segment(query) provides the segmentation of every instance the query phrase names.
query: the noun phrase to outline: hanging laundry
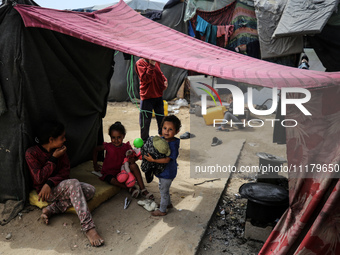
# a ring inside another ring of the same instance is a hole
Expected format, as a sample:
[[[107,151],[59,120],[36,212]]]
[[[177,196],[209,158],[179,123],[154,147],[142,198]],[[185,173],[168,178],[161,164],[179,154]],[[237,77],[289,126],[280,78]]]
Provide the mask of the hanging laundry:
[[[188,35],[192,36],[190,37],[195,37],[195,33],[192,26],[190,19],[188,22]]]
[[[197,36],[197,34],[201,34],[200,33],[196,33],[197,28],[196,27],[198,16],[205,21],[212,25],[218,26],[221,25],[230,25],[233,15],[235,7],[237,1],[234,1],[228,5],[218,10],[214,11],[207,11],[197,10],[195,15],[194,16],[191,20],[193,29],[196,34],[196,38],[201,40],[201,36]],[[224,47],[225,41],[223,37],[216,38],[216,39],[216,45],[220,47]],[[215,44],[215,43],[211,42],[211,43]],[[203,39],[205,40],[205,38],[202,38]]]
[[[234,26],[232,25],[220,25],[222,26],[217,26],[217,38],[222,37],[224,34],[224,38],[225,38],[223,47],[226,47],[228,43],[228,41],[234,30]]]
[[[199,16],[197,15],[196,31],[200,32],[200,33],[202,36],[206,34],[207,26],[208,28],[209,23],[203,19]]]
[[[209,36],[206,37],[206,42],[211,43],[211,44],[216,45],[217,33],[217,26],[209,24],[210,26],[210,32]]]
[[[212,25],[203,19],[198,15],[197,14],[196,33],[196,38],[201,39],[202,36],[205,37],[205,41],[212,44],[216,45],[216,41],[217,27]]]

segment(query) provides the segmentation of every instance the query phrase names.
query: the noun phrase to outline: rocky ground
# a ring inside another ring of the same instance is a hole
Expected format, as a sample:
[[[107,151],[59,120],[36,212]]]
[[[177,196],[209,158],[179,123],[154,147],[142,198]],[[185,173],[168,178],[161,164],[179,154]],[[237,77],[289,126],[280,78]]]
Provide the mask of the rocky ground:
[[[238,188],[244,183],[248,182],[249,180],[241,178],[234,178],[230,180],[218,206],[212,217],[211,222],[202,240],[200,248],[198,252],[199,255],[212,254],[245,255],[258,254],[264,242],[244,238],[245,226],[245,219],[247,204],[247,199],[239,198],[238,196]]]

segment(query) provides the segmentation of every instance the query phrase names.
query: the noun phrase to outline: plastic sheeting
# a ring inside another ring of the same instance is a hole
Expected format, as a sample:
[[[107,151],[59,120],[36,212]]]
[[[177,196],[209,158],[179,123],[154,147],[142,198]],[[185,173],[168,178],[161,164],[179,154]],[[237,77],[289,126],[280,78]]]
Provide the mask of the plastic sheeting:
[[[226,6],[235,1],[236,0],[214,0],[210,1],[210,0],[207,1],[203,0],[188,0],[188,2],[185,13],[184,20],[187,21],[193,18],[196,13],[196,10],[207,11],[213,11],[218,10]]]
[[[326,25],[320,34],[316,34],[315,36],[309,36],[308,39],[313,47],[315,51],[323,65],[326,69],[326,71],[330,72],[339,71],[340,69],[340,26],[334,26]]]
[[[265,87],[291,87],[314,88],[328,86],[338,86],[340,79],[340,73],[329,73],[293,68],[271,63],[246,56],[203,42],[143,17],[121,1],[119,4],[93,13],[83,13],[60,11],[30,6],[18,5],[14,7],[22,14],[25,25],[49,29],[74,36],[87,41],[134,55],[155,60],[161,63],[222,78]]]
[[[92,150],[98,140],[103,139],[101,124],[106,110],[106,100],[109,89],[109,80],[112,74],[112,68],[113,50],[49,30],[33,28],[25,28],[18,12],[10,5],[0,7],[0,84],[8,110],[0,116],[0,203],[10,200],[25,202],[30,186],[30,179],[24,156],[26,149],[34,144],[35,131],[40,122],[44,119],[58,119],[66,125],[68,154],[70,158],[72,167],[92,158]],[[18,3],[34,4],[35,3],[25,0],[18,0]]]
[[[282,37],[301,35],[312,34],[320,33],[337,6],[338,0],[316,0],[312,1],[300,0],[288,0],[285,8],[283,12],[279,23],[273,35],[275,38]]]
[[[257,24],[260,46],[261,54],[261,58],[264,59],[282,56],[285,56],[302,52],[303,48],[303,40],[302,36],[298,36],[282,38],[272,38],[273,35],[280,21],[281,15],[286,5],[287,0],[268,1],[266,0],[255,0],[255,9],[257,20]]]

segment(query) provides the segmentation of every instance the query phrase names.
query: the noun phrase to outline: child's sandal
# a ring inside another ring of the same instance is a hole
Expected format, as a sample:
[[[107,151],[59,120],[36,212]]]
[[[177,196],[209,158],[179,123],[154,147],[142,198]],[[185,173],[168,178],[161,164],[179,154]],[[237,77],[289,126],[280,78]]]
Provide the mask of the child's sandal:
[[[133,187],[129,189],[129,192],[133,198],[138,198],[140,194],[140,190],[138,188],[134,187]]]
[[[142,191],[141,189],[141,194],[144,198],[154,200],[154,195],[151,193],[146,190],[148,189],[143,189]],[[146,195],[143,193],[147,192],[147,194]]]

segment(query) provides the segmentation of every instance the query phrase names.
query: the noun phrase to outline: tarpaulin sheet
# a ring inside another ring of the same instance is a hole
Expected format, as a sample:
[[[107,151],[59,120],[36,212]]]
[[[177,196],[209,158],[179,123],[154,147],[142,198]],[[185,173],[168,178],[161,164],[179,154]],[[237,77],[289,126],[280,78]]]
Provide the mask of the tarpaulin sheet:
[[[316,1],[296,0],[288,0],[285,8],[283,12],[279,23],[273,35],[275,38],[280,37],[285,37],[295,35],[300,35],[313,34],[320,33],[330,17],[336,8],[338,0],[320,0]]]
[[[303,36],[293,36],[278,38],[273,38],[273,35],[280,21],[280,18],[288,0],[278,0],[274,1],[260,0],[255,0],[255,9],[258,27],[259,40],[260,44],[261,54],[261,58],[264,59],[286,56],[294,54],[300,54],[303,50]]]
[[[91,13],[83,13],[55,10],[18,4],[15,8],[20,12],[26,26],[45,28],[66,34],[97,44],[137,56],[155,60],[165,64],[214,76],[260,86],[271,87],[294,87],[313,88],[340,84],[340,72],[328,73],[287,67],[259,60],[220,48],[201,41],[149,20],[133,10],[122,1],[116,5]]]

